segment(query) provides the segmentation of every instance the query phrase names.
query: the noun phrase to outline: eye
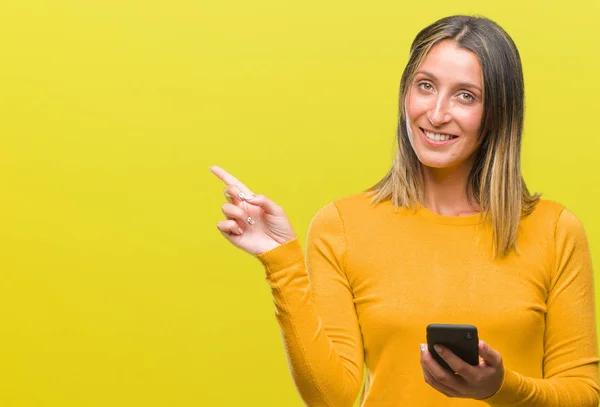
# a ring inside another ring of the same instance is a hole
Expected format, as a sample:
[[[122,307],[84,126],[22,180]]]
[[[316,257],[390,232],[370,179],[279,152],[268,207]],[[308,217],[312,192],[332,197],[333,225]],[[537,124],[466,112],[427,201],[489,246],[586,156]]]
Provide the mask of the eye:
[[[420,82],[419,84],[418,82],[418,87],[421,89],[428,91],[432,91],[433,90],[433,86],[428,82]]]
[[[475,98],[472,94],[471,94],[467,92],[461,92],[463,93],[459,94],[459,98],[463,99],[465,101],[470,102],[476,99]]]

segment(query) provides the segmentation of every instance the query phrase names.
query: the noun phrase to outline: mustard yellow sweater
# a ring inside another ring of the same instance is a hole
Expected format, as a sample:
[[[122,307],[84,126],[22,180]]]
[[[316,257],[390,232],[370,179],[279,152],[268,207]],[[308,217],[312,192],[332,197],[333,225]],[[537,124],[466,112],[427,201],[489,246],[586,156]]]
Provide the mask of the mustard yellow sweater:
[[[259,255],[259,260],[264,264],[276,307],[276,314],[293,378],[301,397],[308,406],[351,407],[360,391],[364,366],[367,374],[360,400],[363,407],[517,406],[538,407],[597,407],[599,398],[598,363],[594,308],[593,279],[588,246],[582,226],[573,214],[555,202],[541,201],[533,213],[522,221],[517,235],[520,254],[512,253],[504,258],[492,260],[490,226],[481,224],[480,215],[460,217],[440,216],[426,209],[394,211],[390,201],[374,207],[364,192],[329,203],[315,215],[310,225],[307,239],[306,260],[297,239]],[[501,353],[506,371],[502,386],[496,394],[483,401],[447,398],[425,383],[421,369],[419,344],[425,342],[425,328],[430,323],[461,323],[477,325],[480,338]]]

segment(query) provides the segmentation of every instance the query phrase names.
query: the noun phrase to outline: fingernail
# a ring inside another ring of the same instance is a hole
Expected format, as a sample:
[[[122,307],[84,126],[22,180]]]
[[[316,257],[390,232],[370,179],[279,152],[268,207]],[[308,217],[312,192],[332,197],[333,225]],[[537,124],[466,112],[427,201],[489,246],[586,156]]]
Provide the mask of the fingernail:
[[[255,198],[255,196],[251,194],[250,194],[246,196],[245,195],[245,200],[251,200]]]
[[[434,348],[435,350],[438,354],[442,352],[443,350],[443,348],[439,345],[434,345]]]
[[[426,345],[424,344],[420,344],[420,349],[421,353],[425,351],[426,347]]]
[[[253,223],[254,225],[254,222],[252,218],[250,217],[248,217],[247,220],[248,223],[252,225]]]

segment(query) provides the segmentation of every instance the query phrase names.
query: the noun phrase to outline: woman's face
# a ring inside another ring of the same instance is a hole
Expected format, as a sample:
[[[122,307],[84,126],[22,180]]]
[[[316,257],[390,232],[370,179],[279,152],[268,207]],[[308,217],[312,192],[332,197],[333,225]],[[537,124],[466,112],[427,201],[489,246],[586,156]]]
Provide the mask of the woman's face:
[[[483,111],[483,91],[481,66],[476,56],[471,52],[457,47],[453,41],[442,41],[432,47],[419,68],[413,81],[409,86],[406,101],[406,112],[409,125],[409,134],[412,146],[418,158],[423,165],[434,168],[453,168],[465,166],[471,168],[475,153],[479,146],[479,134]]]

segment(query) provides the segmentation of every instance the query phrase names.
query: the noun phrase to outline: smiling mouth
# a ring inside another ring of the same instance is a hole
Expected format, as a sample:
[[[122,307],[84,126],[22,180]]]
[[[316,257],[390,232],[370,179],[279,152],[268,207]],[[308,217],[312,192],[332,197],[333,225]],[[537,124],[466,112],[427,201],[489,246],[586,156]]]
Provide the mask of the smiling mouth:
[[[426,138],[432,141],[445,141],[452,140],[458,138],[458,136],[450,135],[451,134],[437,133],[431,132],[422,128],[419,129],[422,131]]]

